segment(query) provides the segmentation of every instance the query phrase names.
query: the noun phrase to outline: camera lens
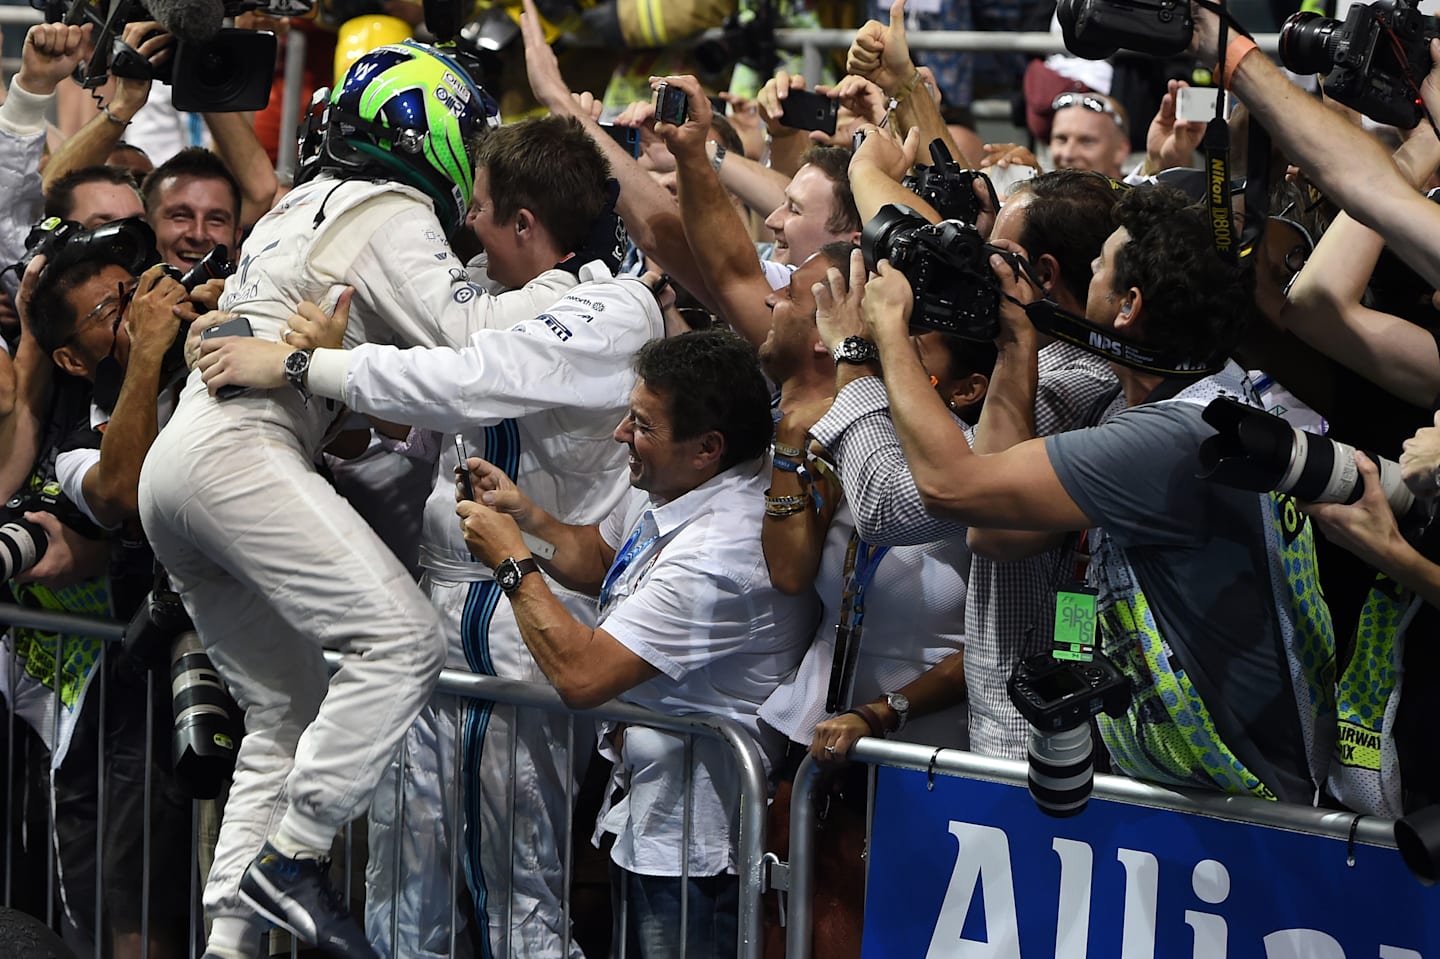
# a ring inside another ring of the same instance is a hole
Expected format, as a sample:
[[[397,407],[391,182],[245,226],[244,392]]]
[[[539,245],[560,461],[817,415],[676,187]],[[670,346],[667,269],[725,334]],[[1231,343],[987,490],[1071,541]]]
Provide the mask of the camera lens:
[[[173,754],[176,776],[195,798],[204,799],[214,798],[233,771],[237,746],[233,733],[229,708],[230,697],[194,632],[186,631],[177,636],[172,649],[171,680],[174,713]]]
[[[1048,815],[1059,818],[1074,816],[1085,808],[1093,788],[1093,742],[1089,725],[1083,722],[1073,728],[1056,732],[1042,732],[1032,726],[1028,750],[1029,764],[1028,784],[1030,792],[1039,809]]]
[[[1279,53],[1282,64],[1292,72],[1303,75],[1328,74],[1334,66],[1334,42],[1331,37],[1341,22],[1309,11],[1302,11],[1294,14],[1287,19],[1279,34]]]
[[[17,519],[0,526],[0,582],[5,582],[33,567],[45,554],[48,544],[48,539],[44,529],[34,522],[22,519]]]

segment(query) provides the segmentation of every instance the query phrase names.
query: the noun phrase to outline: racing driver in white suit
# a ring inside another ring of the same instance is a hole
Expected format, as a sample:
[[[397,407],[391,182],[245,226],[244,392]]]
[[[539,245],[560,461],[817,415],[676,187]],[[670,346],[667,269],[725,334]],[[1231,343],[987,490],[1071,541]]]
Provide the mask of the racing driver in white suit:
[[[315,397],[338,400],[357,412],[462,437],[469,450],[536,484],[544,499],[563,515],[597,521],[615,507],[628,486],[623,451],[610,438],[635,380],[630,361],[641,345],[664,331],[653,293],[637,280],[613,280],[598,262],[579,268],[581,283],[538,316],[530,312],[511,328],[478,330],[464,349],[400,349],[370,343],[350,350],[320,349],[309,355],[303,387]],[[461,818],[446,807],[457,732],[462,738],[466,867],[485,956],[581,956],[563,925],[565,827],[576,781],[567,772],[565,717],[470,700],[459,707],[439,697],[411,731],[404,756],[406,786],[398,956],[448,956],[450,945],[447,824]],[[578,122],[553,116],[510,125],[488,134],[480,148],[470,225],[486,249],[489,278],[505,287],[519,286],[562,259],[562,269],[585,259],[565,252],[600,245],[584,235],[605,198],[607,173],[604,158]],[[452,466],[458,460],[447,437],[436,488],[427,504],[422,550],[423,584],[441,615],[452,666],[507,678],[544,682],[489,571],[471,559],[455,522]],[[296,354],[283,344],[217,340],[205,345],[200,367],[212,392],[226,386],[282,387]],[[375,795],[367,892],[367,928],[379,951],[388,955],[394,890],[393,783]],[[294,319],[292,342],[340,344],[344,309],[331,318],[309,305]],[[561,590],[574,614],[594,621],[593,600]],[[587,733],[574,738],[589,756]]]
[[[205,896],[211,927],[206,959],[252,959],[265,919],[280,923],[329,955],[366,958],[376,955],[328,882],[326,857],[337,830],[368,807],[376,784],[430,693],[446,653],[436,611],[375,534],[314,469],[314,458],[342,410],[336,401],[308,395],[303,361],[287,365],[287,388],[216,399],[196,372],[172,419],[152,447],[141,476],[140,505],[147,534],[185,602],[209,654],[247,716],[245,734]],[[347,285],[355,290],[346,340],[458,347],[479,329],[503,329],[542,313],[590,267],[545,270],[520,289],[491,297],[473,285],[446,241],[464,223],[474,187],[476,149],[497,118],[491,102],[456,63],[429,47],[409,42],[369,52],[352,64],[307,138],[301,184],[255,227],[220,306],[248,320],[255,343],[280,341],[296,303],[331,299]],[[321,645],[346,653],[343,667],[328,682]]]

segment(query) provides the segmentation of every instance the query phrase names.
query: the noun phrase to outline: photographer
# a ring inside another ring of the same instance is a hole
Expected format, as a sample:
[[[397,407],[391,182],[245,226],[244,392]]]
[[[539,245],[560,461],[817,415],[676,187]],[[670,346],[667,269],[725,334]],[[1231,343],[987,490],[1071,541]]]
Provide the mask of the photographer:
[[[1304,652],[1323,662],[1334,656],[1327,615],[1311,581],[1289,582],[1281,558],[1283,499],[1217,487],[1194,476],[1198,444],[1214,431],[1200,418],[1204,403],[1217,396],[1250,394],[1243,373],[1232,362],[1210,377],[1166,377],[1123,365],[1116,368],[1128,408],[1097,427],[1024,442],[1000,452],[978,456],[948,422],[910,348],[908,322],[914,303],[908,279],[885,261],[867,285],[858,253],[848,281],[835,270],[819,293],[821,310],[837,315],[836,325],[869,335],[876,345],[896,427],[926,508],[954,522],[1022,530],[1103,531],[1093,546],[1088,578],[1100,590],[1101,649],[1139,684],[1128,715],[1099,724],[1117,768],[1131,775],[1163,782],[1309,803],[1322,783],[1330,746],[1325,730],[1313,728],[1330,695],[1317,679],[1292,689],[1287,659],[1301,658],[1301,641],[1320,645]],[[1085,321],[1133,342],[1187,357],[1223,355],[1238,335],[1244,291],[1237,271],[1213,253],[1206,221],[1177,194],[1159,188],[1129,193],[1116,204],[1116,228],[1097,259],[1085,306]],[[1007,297],[1030,301],[1036,294],[998,254],[991,259]],[[1023,314],[1006,300],[1002,344],[1036,336]],[[1314,566],[1309,528],[1301,524],[1284,546]],[[830,446],[843,472],[862,468],[848,456],[845,432]],[[1006,374],[1001,357],[990,402]]]
[[[971,748],[989,755],[1024,759],[1029,727],[1009,700],[1005,684],[1016,661],[1046,647],[1054,622],[1053,572],[1061,563],[1062,535],[970,528],[971,561],[965,616]],[[846,390],[811,432],[822,445],[831,446],[844,433],[848,457],[868,463],[865,471],[840,471],[858,530],[872,543],[896,546],[967,534],[966,526],[927,514],[888,412],[889,399],[874,363],[848,363],[837,366],[837,385],[863,381]],[[1082,312],[1092,264],[1110,231],[1111,212],[1120,194],[1108,180],[1091,173],[1057,170],[1021,184],[995,217],[990,240],[1028,250],[1034,272],[1048,297],[1071,312]],[[1029,352],[1012,345],[1001,353],[1001,365],[971,443],[981,454],[1006,449],[1021,435],[1046,436],[1093,424],[1120,387],[1106,360],[1071,344],[1040,338]],[[896,181],[915,144],[901,150],[885,137],[868,132],[850,167],[859,208],[873,216],[885,202],[900,202],[925,211],[928,207]],[[822,311],[820,329],[831,351],[856,330],[836,326]],[[846,432],[851,424],[862,422],[865,429]]]

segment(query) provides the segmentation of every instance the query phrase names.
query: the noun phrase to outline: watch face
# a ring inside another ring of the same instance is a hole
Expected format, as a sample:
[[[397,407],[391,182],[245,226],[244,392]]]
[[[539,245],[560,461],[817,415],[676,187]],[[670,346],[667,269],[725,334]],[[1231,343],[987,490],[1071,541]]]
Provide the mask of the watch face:
[[[506,560],[495,569],[495,579],[502,590],[508,592],[516,588],[522,576],[513,560]]]

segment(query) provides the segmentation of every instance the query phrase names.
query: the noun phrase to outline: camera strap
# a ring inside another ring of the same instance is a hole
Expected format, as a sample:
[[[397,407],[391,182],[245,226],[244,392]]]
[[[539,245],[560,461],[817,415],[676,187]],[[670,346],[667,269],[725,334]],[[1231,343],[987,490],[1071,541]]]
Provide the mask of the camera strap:
[[[842,596],[826,705],[827,713],[834,714],[848,707],[853,696],[853,687],[863,627],[865,593],[889,547],[872,545],[864,542],[857,531],[852,531],[847,549],[842,578]]]
[[[1226,357],[1221,355],[1197,361],[1163,350],[1159,350],[1117,334],[1114,330],[1102,328],[1048,300],[1040,300],[1025,306],[1027,316],[1038,331],[1124,366],[1143,372],[1166,377],[1196,378],[1217,372],[1224,366]]]

